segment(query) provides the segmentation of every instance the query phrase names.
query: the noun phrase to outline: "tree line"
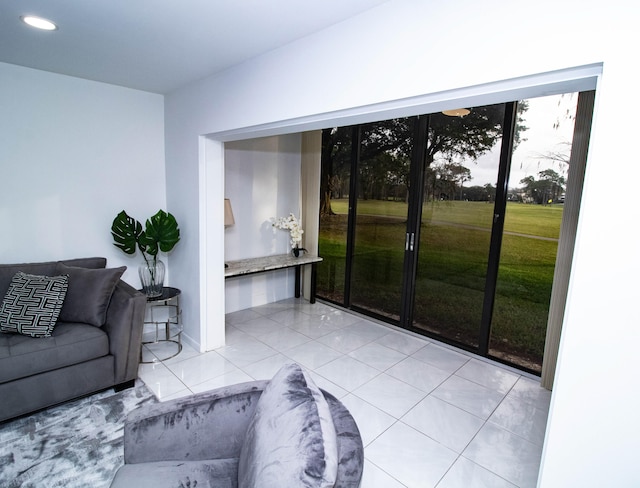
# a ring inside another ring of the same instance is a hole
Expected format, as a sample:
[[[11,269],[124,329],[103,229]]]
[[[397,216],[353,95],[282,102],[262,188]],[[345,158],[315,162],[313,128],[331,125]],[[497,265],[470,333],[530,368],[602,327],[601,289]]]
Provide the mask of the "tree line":
[[[471,178],[471,170],[463,165],[462,161],[475,161],[493,148],[502,139],[505,104],[474,107],[466,117],[450,117],[440,113],[429,115],[427,134],[418,134],[418,117],[400,118],[354,126],[325,129],[322,134],[321,207],[321,215],[332,215],[331,198],[345,198],[352,190],[351,168],[357,168],[357,177],[354,189],[360,199],[407,201],[411,185],[410,172],[413,150],[422,150],[425,175],[423,192],[426,200],[463,199],[478,201],[492,201],[495,197],[495,187],[489,184],[482,186],[464,186]],[[527,101],[518,103],[518,114],[513,146],[520,143],[527,128],[522,116],[528,107]],[[423,148],[415,148],[420,144],[424,144]]]

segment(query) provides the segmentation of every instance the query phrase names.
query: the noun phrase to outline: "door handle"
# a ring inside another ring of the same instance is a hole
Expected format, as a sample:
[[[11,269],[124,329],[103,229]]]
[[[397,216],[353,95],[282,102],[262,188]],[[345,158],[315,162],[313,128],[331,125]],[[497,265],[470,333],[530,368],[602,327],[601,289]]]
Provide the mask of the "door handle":
[[[415,233],[406,233],[405,244],[405,251],[411,251],[411,253],[414,249]]]

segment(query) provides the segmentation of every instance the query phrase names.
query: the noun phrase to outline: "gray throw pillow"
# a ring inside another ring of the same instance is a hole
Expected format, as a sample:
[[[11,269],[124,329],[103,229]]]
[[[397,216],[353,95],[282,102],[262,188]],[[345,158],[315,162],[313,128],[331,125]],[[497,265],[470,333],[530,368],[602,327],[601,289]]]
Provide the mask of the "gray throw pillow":
[[[326,488],[335,486],[338,463],[337,438],[328,404],[325,398],[307,373],[298,365],[294,363],[283,366],[266,387],[259,400],[253,417],[249,425],[239,460],[238,488],[287,488],[292,487]]]
[[[67,295],[58,320],[65,322],[79,322],[101,327],[106,321],[107,310],[116,285],[126,269],[126,266],[115,268],[92,269],[68,266],[62,263],[56,263],[56,273],[69,276]]]
[[[19,272],[14,275],[0,308],[0,331],[7,333],[17,333],[34,337],[49,337],[53,331],[63,304],[67,290],[68,276],[56,276],[52,277],[27,274],[23,272]]]

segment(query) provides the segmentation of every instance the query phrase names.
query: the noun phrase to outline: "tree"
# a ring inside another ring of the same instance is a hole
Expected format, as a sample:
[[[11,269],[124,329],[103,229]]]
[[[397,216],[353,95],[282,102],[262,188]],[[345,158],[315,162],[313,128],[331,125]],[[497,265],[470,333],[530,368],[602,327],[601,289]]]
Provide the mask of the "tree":
[[[470,159],[475,160],[493,148],[498,139],[502,134],[502,126],[504,119],[504,105],[492,105],[473,108],[466,117],[450,117],[440,113],[430,115],[426,160],[426,164],[428,168],[437,157],[452,162],[458,159]]]
[[[487,183],[483,187],[487,196],[487,200],[490,201],[495,200],[497,188],[489,183]]]
[[[541,180],[547,182],[548,198],[554,201],[557,201],[565,189],[566,181],[564,177],[560,175],[552,169],[547,169],[539,172],[539,176]]]
[[[472,201],[483,201],[488,202],[495,201],[496,189],[493,185],[488,183],[480,187],[477,185],[465,188],[465,195],[467,200]]]
[[[401,118],[367,124],[360,126],[360,145],[359,164],[360,196],[365,199],[386,199],[391,193],[395,197],[407,195],[410,182],[409,174],[413,143],[413,137],[414,125],[416,118]]]
[[[572,143],[568,141],[564,141],[558,144],[562,147],[560,149],[548,151],[542,154],[538,154],[539,157],[555,162],[557,162],[565,165],[569,165],[570,161],[570,155],[571,151]]]
[[[352,127],[339,127],[341,128],[326,129],[322,131],[321,175],[320,190],[320,215],[333,215],[334,213],[331,208],[331,199],[333,194],[341,193],[342,181],[342,177],[349,174],[351,162],[351,140],[353,131]]]
[[[444,194],[446,195],[446,199],[450,200],[454,199],[458,189],[455,185],[459,185],[460,199],[462,199],[463,183],[471,180],[471,170],[459,163],[455,162],[444,162],[433,165],[436,175],[436,177],[439,182],[438,187],[440,191],[440,197]]]
[[[556,202],[564,191],[566,182],[564,177],[560,176],[558,173],[551,169],[546,169],[538,173],[539,179],[537,180],[532,176],[528,176],[519,181],[524,185],[525,192],[533,202],[540,204],[545,204],[550,200]]]

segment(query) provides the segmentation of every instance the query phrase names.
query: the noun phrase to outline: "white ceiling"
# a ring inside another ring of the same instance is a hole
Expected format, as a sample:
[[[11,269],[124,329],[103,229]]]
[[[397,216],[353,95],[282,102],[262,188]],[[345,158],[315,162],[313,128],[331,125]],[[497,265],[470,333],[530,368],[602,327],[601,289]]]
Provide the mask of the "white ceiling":
[[[389,0],[66,0],[0,0],[0,62],[4,62],[157,93],[167,93],[194,80],[198,80],[356,15]],[[38,31],[23,24],[19,17],[27,14],[48,18],[58,24],[58,30],[52,32]]]

